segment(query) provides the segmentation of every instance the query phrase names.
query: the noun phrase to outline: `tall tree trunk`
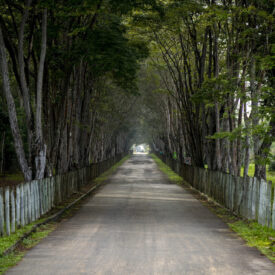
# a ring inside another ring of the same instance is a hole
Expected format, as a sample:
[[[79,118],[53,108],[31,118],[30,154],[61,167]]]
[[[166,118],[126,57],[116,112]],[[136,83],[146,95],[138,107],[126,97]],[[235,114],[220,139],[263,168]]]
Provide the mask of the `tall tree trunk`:
[[[250,136],[248,132],[246,132],[245,142],[244,163],[244,171],[243,176],[245,179],[248,175],[248,173],[250,158]],[[245,123],[246,131],[250,131],[250,119],[248,118],[247,111],[247,106],[245,101],[244,103],[244,119]]]
[[[1,69],[3,81],[3,88],[5,96],[7,102],[9,117],[10,125],[14,141],[15,149],[20,167],[23,173],[25,180],[28,181],[32,180],[32,171],[28,164],[25,154],[24,150],[23,143],[18,124],[17,115],[13,96],[11,92],[10,85],[8,66],[7,61],[6,50],[3,38],[2,30],[0,26],[0,49],[1,65]]]
[[[256,74],[255,70],[256,70],[255,58],[253,57],[251,57],[250,70],[250,80],[251,100],[251,113],[252,127],[255,128],[257,127],[259,123],[258,110],[258,97],[256,85]],[[258,134],[253,134],[253,138],[254,156],[256,162],[256,156],[258,155],[258,151],[260,147],[260,139]]]
[[[23,98],[23,103],[26,116],[26,118],[27,124],[26,122],[28,137],[29,162],[33,165],[33,157],[32,159],[33,149],[33,115],[31,107],[31,104],[29,91],[26,79],[25,71],[24,52],[24,40],[25,26],[29,15],[29,11],[32,1],[33,0],[27,0],[26,6],[23,12],[22,18],[19,31],[18,38],[18,68],[20,81],[20,85],[22,90]]]
[[[241,149],[242,143],[241,136],[238,136],[237,141],[237,175],[240,176],[241,167],[242,163],[242,147]],[[240,106],[238,118],[238,128],[241,128],[242,124],[243,108],[243,101],[244,100],[240,99]]]
[[[36,179],[40,179],[44,177],[45,170],[46,166],[46,156],[47,148],[45,143],[43,139],[42,120],[42,98],[43,80],[45,60],[46,55],[47,39],[47,9],[44,9],[43,13],[42,22],[42,34],[41,49],[39,65],[38,74],[37,85],[37,89],[36,112],[36,123],[35,127],[36,139],[36,148],[37,152],[35,156],[36,172]]]
[[[214,60],[213,65],[214,63],[214,75],[216,79],[218,78],[219,74],[219,69],[218,50],[218,41],[217,28],[214,24],[214,48],[214,52],[213,56]],[[216,160],[216,164],[217,170],[221,170],[222,165],[221,152],[221,142],[219,138],[216,138],[215,143]],[[215,119],[216,129],[216,133],[220,133],[220,110],[218,102],[217,102],[215,98]],[[216,84],[216,89],[218,88]]]
[[[221,146],[223,154],[221,155],[223,156],[222,161],[222,170],[224,173],[228,173],[230,169],[229,165],[231,160],[230,153],[230,143],[228,138],[224,138],[222,141],[222,146]],[[229,122],[227,118],[223,118],[222,121],[222,130],[225,132],[229,132]]]

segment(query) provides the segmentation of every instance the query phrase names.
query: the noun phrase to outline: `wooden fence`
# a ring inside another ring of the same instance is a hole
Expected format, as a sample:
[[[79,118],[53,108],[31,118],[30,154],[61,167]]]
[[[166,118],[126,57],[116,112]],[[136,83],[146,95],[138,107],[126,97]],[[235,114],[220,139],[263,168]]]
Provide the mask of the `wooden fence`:
[[[9,235],[17,230],[16,229],[33,222],[38,219],[56,205],[57,205],[69,197],[74,193],[80,190],[81,187],[97,177],[121,159],[125,155],[121,154],[113,158],[84,168],[59,175],[54,176],[50,178],[46,178],[39,180],[34,180],[30,182],[22,183],[14,187],[0,187],[0,236]]]
[[[217,171],[212,171],[208,169],[201,168],[179,163],[178,161],[168,158],[162,155],[157,154],[172,170],[181,176],[192,186],[196,189],[205,194],[238,215],[239,215],[248,219],[255,220],[260,224],[275,229],[275,193],[272,187],[272,183],[255,178],[247,177],[245,180],[244,178]]]

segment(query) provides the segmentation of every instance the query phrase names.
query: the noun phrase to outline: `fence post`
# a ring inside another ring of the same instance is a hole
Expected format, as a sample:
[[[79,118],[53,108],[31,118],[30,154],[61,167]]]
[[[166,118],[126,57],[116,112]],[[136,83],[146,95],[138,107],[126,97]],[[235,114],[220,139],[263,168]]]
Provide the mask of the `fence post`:
[[[54,207],[54,203],[55,193],[55,183],[54,185],[55,181],[55,178],[53,177],[51,177],[51,208]]]
[[[21,221],[20,223],[22,227],[25,225],[25,221],[24,208],[24,188],[23,184],[24,183],[20,184],[20,217]]]
[[[14,233],[15,231],[15,202],[14,193],[14,189],[12,189],[10,194],[11,206],[11,232]]]
[[[48,191],[48,204],[47,211],[49,211],[51,207],[51,178],[49,178],[47,179]]]
[[[32,181],[31,185],[31,189],[32,203],[32,222],[36,220],[36,196],[35,187],[36,181],[34,181],[36,180]]]
[[[2,235],[3,236],[5,232],[4,231],[4,201],[3,194],[3,190],[0,186],[0,235]]]
[[[48,178],[46,179],[47,187],[47,194],[46,192],[47,196],[47,213],[49,211],[50,207],[50,191],[51,193],[50,186],[50,179]]]
[[[34,220],[37,220],[37,199],[36,184],[36,180],[34,180],[32,185],[33,201],[33,214]]]
[[[252,216],[253,199],[252,201],[253,193],[253,178],[251,178],[247,177],[248,192],[247,195],[247,207],[246,205],[247,211],[247,217],[248,219],[252,219],[253,214]]]
[[[32,181],[30,186],[32,201],[32,212],[31,216],[32,218],[31,217],[32,222],[36,220],[36,196],[35,187],[36,181]]]
[[[270,181],[266,181],[267,187],[267,197],[266,206],[267,216],[267,220],[266,222],[268,227],[271,227],[272,225],[272,182]]]
[[[42,214],[42,195],[40,183],[41,180],[37,180],[37,185],[38,191],[37,189],[38,193],[38,199],[39,207],[38,205],[39,209],[39,218]]]
[[[35,188],[36,190],[36,219],[40,218],[40,212],[41,214],[40,209],[40,200],[39,185],[38,180],[36,180]]]
[[[27,191],[28,197],[27,195],[28,199],[28,223],[31,223],[32,219],[32,198],[30,190],[30,186],[31,182],[30,182],[28,183],[27,184]]]
[[[5,215],[6,231],[7,235],[10,235],[10,192],[9,187],[8,185],[5,189]]]
[[[24,189],[23,187],[24,191],[24,210],[25,220],[25,224],[26,226],[29,222],[28,217],[28,197],[27,186],[28,185],[24,184]]]
[[[45,179],[41,181],[42,198],[43,206],[43,213],[41,214],[45,214],[47,211],[47,202],[46,198],[47,190],[47,184],[46,179]]]
[[[260,190],[259,197],[259,203],[258,218],[258,222],[264,226],[268,226],[270,223],[269,215],[270,211],[270,206],[269,206],[271,203],[271,186],[269,186],[269,183],[263,180],[260,180],[260,185],[259,192]]]
[[[51,209],[54,205],[54,193],[55,195],[54,186],[54,177],[52,177],[50,178],[51,190]]]
[[[229,189],[228,187],[229,201],[229,208],[232,212],[233,211],[234,201],[234,197],[233,193],[234,195],[233,188],[233,177],[232,175],[228,175],[229,179],[228,184]]]
[[[17,185],[16,188],[16,223],[17,229],[20,225],[20,196],[21,194],[20,189],[20,185]]]

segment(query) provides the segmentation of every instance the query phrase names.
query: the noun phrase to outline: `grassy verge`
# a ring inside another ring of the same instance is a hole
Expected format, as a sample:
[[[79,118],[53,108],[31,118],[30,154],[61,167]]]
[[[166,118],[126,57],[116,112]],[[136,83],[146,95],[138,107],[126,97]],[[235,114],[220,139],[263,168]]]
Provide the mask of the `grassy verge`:
[[[37,229],[37,231],[33,233],[27,238],[23,240],[23,241],[17,249],[13,252],[12,253],[5,256],[0,257],[0,274],[2,274],[6,271],[11,267],[15,265],[18,261],[20,261],[28,249],[32,248],[34,246],[51,232],[55,229],[56,225],[55,223],[48,223],[50,224],[43,225]],[[9,241],[12,245],[15,239],[17,242],[16,236],[19,236],[19,232],[9,237],[11,237]],[[21,231],[20,237],[22,233],[26,229],[30,230],[33,224],[29,224],[31,225],[25,226]],[[1,240],[1,245],[2,243],[2,238]],[[9,242],[5,242],[6,244]]]
[[[61,204],[57,206],[52,210],[43,218],[25,226],[9,236],[1,237],[0,240],[0,274],[2,274],[6,271],[11,267],[18,263],[29,249],[33,247],[43,239],[51,232],[55,229],[59,222],[52,222],[41,226],[33,233],[22,241],[19,246],[14,252],[9,254],[5,256],[1,256],[5,250],[13,245],[28,232],[37,224],[43,222],[48,217],[54,214],[59,210],[64,208],[71,203],[80,197],[83,193],[79,192],[74,194],[68,199]],[[90,184],[83,187],[86,192],[87,187],[91,188],[95,183],[100,184],[107,180],[110,175],[125,161],[130,157],[126,156],[120,161],[114,165],[112,167],[97,178]],[[73,216],[80,207],[83,202],[78,202],[74,207],[67,211],[65,213],[62,217],[62,219],[67,219]]]
[[[275,231],[269,228],[265,227],[262,226],[255,222],[247,222],[240,220],[232,224],[230,224],[230,227],[246,240],[248,245],[253,247],[255,246],[256,247],[265,255],[272,261],[275,263]]]
[[[127,155],[105,172],[100,175],[100,176],[93,181],[98,184],[99,184],[107,180],[110,175],[130,157],[131,156]]]
[[[20,238],[28,232],[37,224],[43,222],[44,219],[40,219],[36,221],[23,227],[24,228],[17,229],[15,233],[13,233],[9,236],[5,236],[0,238],[0,256],[10,247],[16,243]]]
[[[262,254],[266,256],[275,264],[275,230],[261,225],[254,221],[248,220],[243,219],[239,217],[233,216],[230,211],[218,205],[218,206],[210,202],[207,202],[207,206],[215,213],[227,223],[232,230],[236,232],[239,236],[243,238],[248,246],[255,247],[260,250]]]
[[[177,184],[181,184],[183,182],[183,178],[178,175],[174,172],[173,172],[171,168],[166,165],[166,164],[162,162],[162,160],[158,158],[155,154],[150,154],[151,158],[157,163],[159,169],[168,176],[169,180]]]
[[[198,191],[190,187],[190,185],[184,181],[182,177],[179,176],[174,172],[155,155],[151,153],[151,157],[155,160],[160,170],[164,172],[168,176],[170,180],[178,184],[183,184],[188,191],[189,191],[199,200],[212,211],[224,221],[228,224],[229,227],[245,240],[247,245],[249,246],[258,248],[262,254],[266,255],[271,261],[275,263],[275,230],[265,227],[260,225],[254,221],[249,221],[235,216],[227,209],[219,205],[213,201],[209,199]]]

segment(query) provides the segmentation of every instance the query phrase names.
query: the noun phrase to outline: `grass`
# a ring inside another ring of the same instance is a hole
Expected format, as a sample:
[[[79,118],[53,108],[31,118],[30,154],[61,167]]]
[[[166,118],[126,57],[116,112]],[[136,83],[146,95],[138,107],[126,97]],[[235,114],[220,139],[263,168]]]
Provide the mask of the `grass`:
[[[275,264],[275,230],[261,225],[254,221],[250,220],[243,219],[237,216],[233,216],[231,212],[227,209],[219,205],[215,205],[215,204],[208,201],[206,204],[207,207],[228,224],[229,227],[241,237],[245,240],[247,245],[251,247],[256,247],[260,252],[266,256]]]
[[[103,173],[93,181],[97,184],[99,184],[107,180],[110,175],[130,157],[131,156],[127,155],[105,172]]]
[[[40,241],[46,237],[51,232],[55,229],[55,225],[54,223],[50,223],[45,225],[40,226],[38,230],[31,235],[30,238],[24,239],[22,243],[26,249],[29,249],[34,246]]]
[[[16,249],[15,251],[5,256],[2,256],[3,252],[13,245],[28,232],[32,229],[35,224],[42,222],[47,218],[45,217],[38,220],[33,223],[27,225],[13,233],[9,236],[5,236],[0,239],[0,274],[2,274],[8,270],[11,267],[17,264],[22,258],[29,249],[33,247],[37,244],[56,228],[57,224],[56,222],[53,222],[42,225],[34,232],[28,237],[23,240]],[[79,210],[79,205],[77,205],[71,210],[69,210],[64,213],[63,218],[68,218],[73,215],[73,211]],[[76,198],[66,200],[66,203],[62,203],[62,208],[74,200]],[[51,215],[54,210],[47,214],[47,217]],[[57,210],[61,207],[59,206],[55,208]]]
[[[15,265],[15,264],[21,260],[24,254],[23,252],[15,252],[3,257],[0,257],[0,274],[2,274],[6,271],[11,267]]]
[[[177,184],[181,184],[183,182],[183,178],[181,177],[173,171],[172,171],[170,167],[169,167],[164,163],[154,154],[150,154],[150,155],[152,158],[157,164],[159,169],[168,176],[169,180]]]
[[[232,223],[229,223],[230,228],[236,232],[240,236],[247,241],[247,245],[251,246],[252,247],[256,247],[265,255],[272,261],[275,263],[275,230],[262,226],[255,222],[240,220]]]
[[[55,229],[56,225],[54,223],[50,223],[50,224],[43,225],[37,229],[37,231],[31,234],[28,238],[24,239],[20,247],[20,249],[18,249],[14,252],[5,256],[0,257],[0,274],[2,274],[7,271],[10,267],[14,266],[16,263],[20,261],[28,249],[32,248],[34,246],[51,232]],[[27,228],[29,226],[27,226],[23,228]],[[1,238],[1,242],[2,244],[2,240]]]
[[[45,218],[44,219],[40,219],[21,228],[16,230],[16,232],[11,234],[10,236],[5,236],[0,238],[0,257],[7,249],[13,245],[23,236],[33,228],[33,226],[43,221]]]
[[[155,155],[151,153],[151,156],[157,164],[160,170],[164,172],[168,176],[170,180],[176,183],[183,183],[186,188],[199,200],[220,218],[227,223],[230,228],[246,241],[247,246],[255,247],[260,250],[262,254],[266,255],[271,261],[275,263],[275,230],[261,225],[253,221],[246,220],[239,217],[235,216],[227,209],[210,200],[205,196],[198,191],[192,188],[179,176],[175,173]]]

